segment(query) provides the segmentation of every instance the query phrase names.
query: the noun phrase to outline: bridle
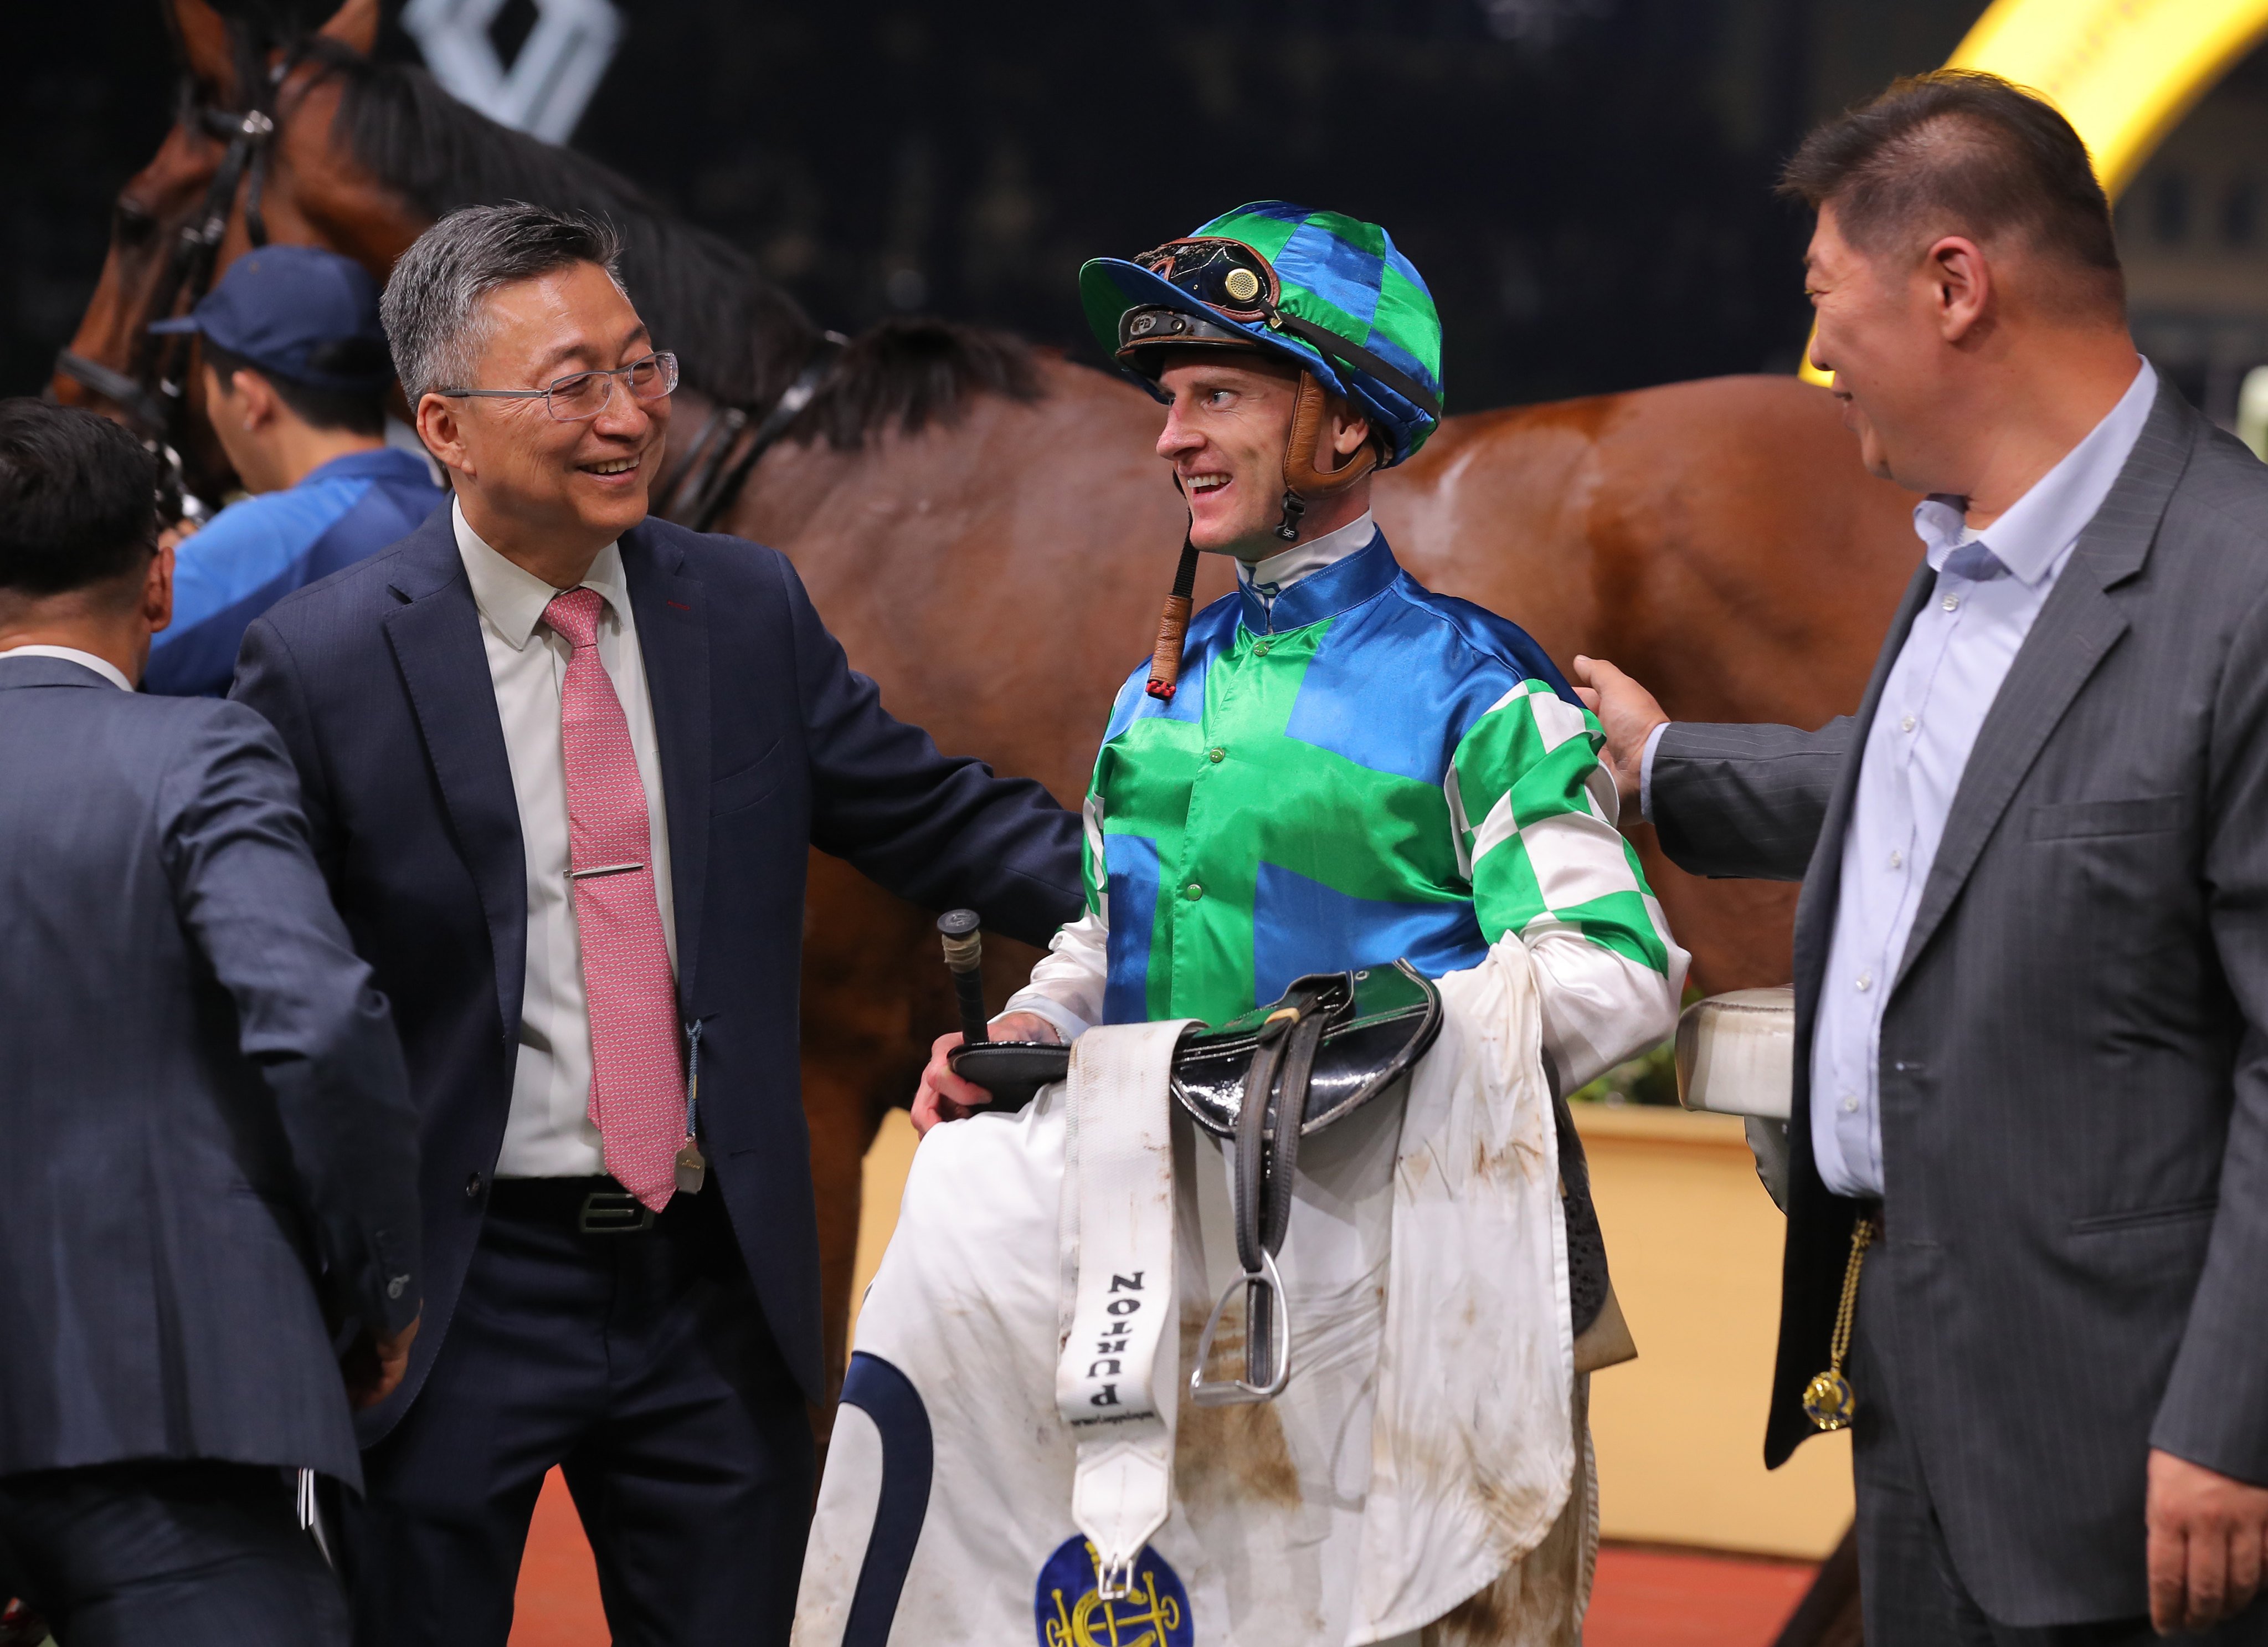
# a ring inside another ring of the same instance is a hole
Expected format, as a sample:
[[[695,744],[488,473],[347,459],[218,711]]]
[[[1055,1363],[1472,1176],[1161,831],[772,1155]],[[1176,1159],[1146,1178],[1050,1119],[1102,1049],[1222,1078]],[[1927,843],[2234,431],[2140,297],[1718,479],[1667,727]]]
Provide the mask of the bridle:
[[[55,370],[117,406],[144,445],[162,458],[187,515],[199,519],[206,506],[188,492],[180,450],[186,443],[188,405],[185,383],[190,338],[182,335],[153,336],[149,322],[186,313],[210,291],[239,186],[244,186],[246,225],[254,247],[269,243],[261,201],[277,122],[273,109],[282,83],[307,53],[294,48],[270,69],[260,70],[245,51],[239,82],[256,88],[250,107],[223,110],[197,102],[193,86],[184,86],[182,119],[228,144],[200,208],[177,233],[151,301],[134,323],[127,370],[121,371],[63,347],[55,357]]]
[[[655,506],[655,513],[701,533],[716,528],[761,459],[813,400],[849,341],[840,333],[827,331],[794,378],[762,418],[754,417],[750,407],[720,404],[712,409],[695,435],[676,479]]]
[[[120,370],[63,347],[55,357],[55,371],[115,405],[144,446],[162,459],[168,490],[180,497],[178,513],[200,522],[210,510],[187,489],[181,451],[187,443],[188,336],[150,333],[150,322],[186,314],[212,288],[218,255],[241,188],[247,238],[255,248],[269,243],[261,202],[278,123],[276,103],[282,86],[295,69],[310,59],[335,62],[335,48],[319,38],[291,46],[272,67],[263,67],[247,41],[239,38],[238,83],[254,89],[249,107],[225,110],[198,101],[194,83],[184,85],[180,120],[228,144],[199,209],[178,232],[150,303],[134,322],[127,368]],[[815,397],[849,340],[828,331],[779,397],[760,415],[755,407],[717,405],[700,427],[659,513],[704,532],[718,525],[761,459]]]

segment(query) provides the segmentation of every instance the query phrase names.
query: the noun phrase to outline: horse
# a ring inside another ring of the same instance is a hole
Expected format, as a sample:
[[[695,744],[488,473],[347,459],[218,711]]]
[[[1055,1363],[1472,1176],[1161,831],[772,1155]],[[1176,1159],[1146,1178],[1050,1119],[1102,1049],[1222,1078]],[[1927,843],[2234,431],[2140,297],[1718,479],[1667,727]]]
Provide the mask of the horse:
[[[927,727],[941,746],[1040,779],[1066,805],[1078,805],[1115,690],[1147,650],[1185,518],[1153,447],[1163,414],[1137,387],[1007,334],[939,320],[887,321],[855,339],[834,339],[724,240],[674,218],[606,167],[496,124],[446,95],[422,70],[373,61],[377,0],[350,0],[313,35],[271,43],[197,0],[168,0],[186,70],[180,116],[151,162],[123,188],[99,284],[49,392],[122,418],[173,453],[186,485],[216,497],[228,478],[186,363],[153,347],[146,323],[187,307],[215,273],[265,238],[340,250],[379,277],[427,225],[457,205],[515,198],[606,214],[624,236],[624,279],[658,341],[684,360],[676,424],[690,432],[656,488],[666,508],[787,552],[830,626],[897,715]],[[1855,706],[1889,616],[1918,556],[1905,493],[1865,473],[1828,392],[1786,377],[1724,378],[1448,417],[1418,457],[1378,476],[1375,511],[1403,565],[1425,584],[1512,617],[1563,664],[1577,652],[1615,658],[1682,719],[1819,724]],[[908,1098],[929,1037],[956,1021],[926,919],[834,860],[814,853],[804,948],[802,1078],[821,1225],[832,1391],[843,1370],[863,1158],[887,1108]],[[1645,824],[1624,820],[1705,991],[1782,982],[1789,976],[1793,888],[1697,880],[1667,863]],[[1028,969],[1034,951],[1000,942],[988,947],[988,985],[996,1001]],[[1226,562],[1209,557],[1200,602],[1230,587]]]

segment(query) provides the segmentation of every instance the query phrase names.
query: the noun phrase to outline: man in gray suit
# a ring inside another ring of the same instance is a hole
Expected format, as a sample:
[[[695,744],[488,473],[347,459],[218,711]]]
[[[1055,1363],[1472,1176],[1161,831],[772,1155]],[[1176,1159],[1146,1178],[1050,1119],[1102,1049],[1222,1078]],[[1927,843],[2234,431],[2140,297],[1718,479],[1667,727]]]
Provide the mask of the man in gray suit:
[[[2187,1629],[2221,1643],[2268,1641],[2268,1604],[2252,1607],[2268,1540],[2268,472],[2136,357],[2107,207],[2079,137],[2050,106],[1989,77],[1941,74],[1904,83],[1808,139],[1785,183],[1819,214],[1806,266],[1817,320],[1815,345],[1870,469],[1926,496],[1915,513],[1924,553],[1857,714],[1818,729],[1670,723],[1646,691],[1606,662],[1577,659],[1624,793],[1640,800],[1670,859],[1697,874],[1804,881],[1793,940],[1798,1047],[1780,1343],[1765,1455],[1776,1466],[1815,1430],[1852,1421],[1866,1636],[1870,1647],[2128,1643]],[[1837,1318],[1855,1305],[1848,1361]]]
[[[377,1401],[400,1381],[420,1303],[412,1113],[390,1015],[332,906],[306,838],[292,765],[265,720],[233,703],[140,697],[131,689],[171,609],[171,551],[158,550],[152,462],[121,428],[83,411],[19,401],[0,403],[0,1142],[8,1167],[0,1223],[0,1599],[18,1593],[49,1621],[63,1644],[287,1647],[347,1640],[340,1592],[294,1511],[293,1470],[360,1483],[349,1406]]]

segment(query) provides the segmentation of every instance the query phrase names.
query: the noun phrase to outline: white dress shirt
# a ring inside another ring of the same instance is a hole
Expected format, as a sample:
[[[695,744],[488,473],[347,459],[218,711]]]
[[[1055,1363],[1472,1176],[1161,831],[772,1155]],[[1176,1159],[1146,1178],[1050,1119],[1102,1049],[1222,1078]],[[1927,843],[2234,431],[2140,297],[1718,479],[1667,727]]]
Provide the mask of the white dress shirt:
[[[79,649],[57,646],[32,644],[0,651],[0,659],[13,657],[48,657],[73,662],[96,672],[120,689],[131,693],[136,689],[122,671],[107,660]]]
[[[2082,531],[2099,510],[2136,444],[2156,399],[2157,373],[2143,360],[2130,388],[2095,428],[1998,520],[1980,533],[1966,529],[1962,499],[1932,498],[1915,506],[1915,526],[1938,582],[1894,661],[1864,745],[1853,808],[1844,839],[1835,926],[1821,990],[1812,1059],[1812,1145],[1818,1172],[1830,1190],[1849,1196],[1881,1196],[1884,1185],[1878,1083],[1881,1020],[1965,765],[1995,698]],[[1663,727],[1656,727],[1644,753],[1643,807],[1650,817],[1652,761]]]
[[[496,1175],[506,1178],[597,1176],[605,1171],[600,1134],[586,1117],[593,1067],[588,1013],[569,870],[571,841],[561,717],[561,685],[572,647],[541,620],[556,589],[482,543],[452,502],[458,549],[474,594],[518,805],[526,872],[526,927],[522,1017],[508,1118]],[[673,971],[676,964],[670,854],[659,749],[650,696],[619,548],[611,543],[600,552],[580,586],[598,591],[607,603],[597,630],[600,657],[622,706],[647,803],[654,889]]]

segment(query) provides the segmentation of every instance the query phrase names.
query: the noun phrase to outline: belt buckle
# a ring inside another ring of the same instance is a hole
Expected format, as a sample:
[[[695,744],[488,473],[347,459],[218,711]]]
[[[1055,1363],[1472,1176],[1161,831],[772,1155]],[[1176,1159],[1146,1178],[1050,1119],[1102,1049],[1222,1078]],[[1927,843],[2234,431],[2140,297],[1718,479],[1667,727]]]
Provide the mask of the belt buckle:
[[[593,1191],[585,1197],[579,1208],[577,1227],[580,1234],[594,1236],[611,1236],[639,1233],[652,1229],[656,1215],[627,1190]]]

